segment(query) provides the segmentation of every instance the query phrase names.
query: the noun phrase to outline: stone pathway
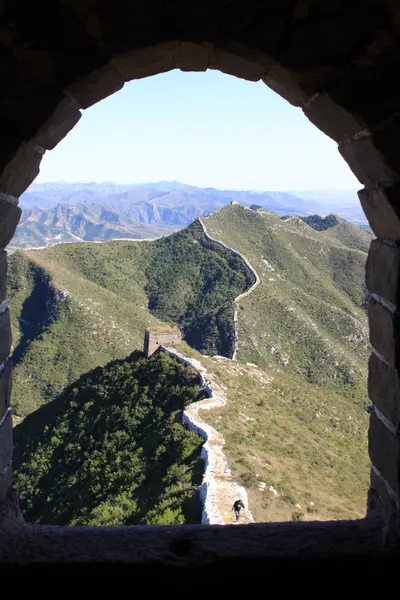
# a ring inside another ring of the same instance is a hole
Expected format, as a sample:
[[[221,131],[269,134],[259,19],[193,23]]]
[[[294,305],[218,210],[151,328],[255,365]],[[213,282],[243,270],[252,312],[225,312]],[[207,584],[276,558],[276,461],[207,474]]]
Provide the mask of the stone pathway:
[[[205,469],[201,491],[201,496],[203,507],[202,524],[217,524],[221,525],[236,524],[235,517],[232,507],[235,500],[241,499],[245,506],[238,524],[253,523],[254,519],[248,505],[247,493],[244,487],[239,485],[233,480],[226,457],[223,451],[225,441],[222,435],[203,420],[198,411],[226,406],[226,395],[220,386],[210,379],[209,373],[199,360],[186,357],[173,348],[169,347],[161,347],[162,351],[166,352],[184,364],[193,366],[199,373],[202,379],[202,384],[209,395],[206,399],[190,405],[184,410],[184,421],[190,429],[195,431],[206,440],[202,448],[202,456],[205,462]]]

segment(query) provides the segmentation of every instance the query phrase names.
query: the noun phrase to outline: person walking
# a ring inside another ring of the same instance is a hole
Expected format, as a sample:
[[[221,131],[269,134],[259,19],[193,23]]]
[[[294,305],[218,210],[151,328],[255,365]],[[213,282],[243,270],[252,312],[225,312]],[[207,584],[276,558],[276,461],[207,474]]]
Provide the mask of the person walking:
[[[236,521],[239,521],[240,517],[240,511],[245,509],[244,502],[243,504],[242,500],[239,499],[234,502],[232,509],[235,513],[236,519]]]

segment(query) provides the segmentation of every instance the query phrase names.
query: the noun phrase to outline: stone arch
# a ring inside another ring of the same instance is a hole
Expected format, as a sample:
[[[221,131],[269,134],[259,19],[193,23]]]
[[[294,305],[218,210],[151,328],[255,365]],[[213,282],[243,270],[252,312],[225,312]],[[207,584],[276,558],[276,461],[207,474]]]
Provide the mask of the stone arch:
[[[0,9],[0,51],[4,59],[0,71],[9,76],[10,84],[0,105],[0,500],[5,496],[11,480],[11,412],[9,406],[11,370],[6,360],[11,348],[10,324],[5,295],[6,260],[4,251],[14,232],[21,214],[17,199],[38,174],[43,153],[55,147],[80,119],[81,111],[122,88],[125,82],[178,68],[184,71],[203,71],[211,68],[252,81],[261,80],[295,106],[301,107],[308,119],[337,142],[341,154],[364,187],[359,193],[360,200],[377,239],[371,246],[367,266],[367,283],[372,296],[369,308],[370,337],[373,348],[369,370],[369,393],[374,404],[369,431],[369,446],[372,465],[369,510],[370,515],[386,515],[400,508],[398,425],[400,421],[400,346],[398,302],[400,295],[400,256],[398,245],[400,238],[400,161],[397,140],[399,130],[400,96],[393,81],[400,63],[400,8],[387,0],[338,4],[329,0],[268,0],[263,7],[255,0],[222,1],[194,0],[192,4],[154,0],[140,9],[125,0],[95,2],[67,0],[53,2],[42,0],[29,8],[20,0],[13,0]]]

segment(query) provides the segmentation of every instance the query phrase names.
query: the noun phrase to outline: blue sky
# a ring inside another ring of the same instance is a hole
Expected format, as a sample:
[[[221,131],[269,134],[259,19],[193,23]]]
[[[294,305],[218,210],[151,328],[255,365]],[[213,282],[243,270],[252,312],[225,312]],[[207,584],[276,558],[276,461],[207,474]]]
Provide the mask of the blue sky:
[[[277,190],[304,190],[328,188],[341,189],[357,189],[361,187],[338,152],[336,144],[313,126],[298,108],[293,107],[262,83],[249,82],[213,71],[202,73],[172,72],[129,83],[119,92],[85,111],[79,123],[55,149],[45,155],[37,181],[113,181],[123,183],[133,183],[166,180],[177,180],[194,185],[231,189]]]

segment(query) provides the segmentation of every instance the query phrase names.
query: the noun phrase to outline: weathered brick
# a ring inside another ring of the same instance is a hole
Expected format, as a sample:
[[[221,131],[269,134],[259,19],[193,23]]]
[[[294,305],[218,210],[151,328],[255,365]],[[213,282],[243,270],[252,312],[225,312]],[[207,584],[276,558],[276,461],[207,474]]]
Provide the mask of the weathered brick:
[[[214,45],[209,43],[177,42],[175,50],[175,61],[176,67],[183,71],[206,71],[210,66],[214,50]]]
[[[0,474],[0,501],[4,499],[11,485],[12,479],[12,468],[11,464],[1,476]]]
[[[11,460],[13,450],[12,431],[12,415],[10,410],[0,419],[0,477],[4,472]]]
[[[400,505],[400,498],[398,494],[389,492],[385,483],[372,467],[371,470],[371,479],[370,488],[368,493],[367,512],[367,517],[380,518],[384,519],[399,509]]]
[[[370,336],[371,345],[382,355],[389,364],[396,368],[400,368],[400,314],[391,312],[380,303],[371,298],[368,308]]]
[[[375,146],[370,135],[365,137],[361,137],[350,142],[343,142],[339,144],[339,151],[348,164],[353,173],[363,185],[387,184],[388,185],[399,181],[399,175],[389,167],[384,157]]]
[[[9,310],[6,310],[4,313],[0,314],[0,364],[9,356],[11,348],[12,342],[11,326],[10,319]]]
[[[212,69],[217,69],[222,72],[237,77],[251,81],[258,81],[264,77],[272,66],[272,60],[267,58],[264,54],[257,52],[253,52],[244,47],[234,45],[224,48],[219,47],[215,49],[211,66]]]
[[[6,299],[7,295],[7,251],[0,251],[0,303]]]
[[[378,239],[371,241],[366,267],[366,281],[368,290],[372,293],[376,294],[392,304],[397,305],[400,299],[400,248],[383,242]]]
[[[60,103],[52,115],[44,125],[39,130],[32,141],[42,147],[48,150],[53,149],[68,133],[77,123],[81,117],[81,113],[71,100],[64,98]]]
[[[21,145],[14,157],[5,168],[0,176],[0,192],[14,196],[18,198],[29,186],[39,173],[39,167],[44,151],[34,144],[28,143]]]
[[[113,65],[110,64],[102,68],[97,69],[70,85],[65,91],[79,104],[81,108],[85,109],[118,91],[124,86],[124,79],[120,73],[115,69]]]
[[[358,195],[363,209],[374,232],[378,238],[390,238],[396,240],[400,239],[400,184],[396,184],[391,186],[372,188],[367,188],[359,191]]]
[[[12,387],[12,364],[10,360],[4,369],[0,373],[0,420],[6,411],[10,404],[11,393]]]
[[[390,420],[397,429],[400,422],[400,373],[387,365],[382,361],[372,352],[369,361],[368,386],[368,391],[370,399],[386,418]]]
[[[341,142],[352,137],[355,134],[366,128],[366,124],[359,118],[356,115],[352,114],[334,102],[326,93],[316,95],[303,109],[303,111],[309,120],[327,135],[336,141]]]
[[[398,494],[400,490],[399,449],[399,441],[397,437],[391,433],[387,427],[380,421],[373,412],[370,417],[370,423],[368,435],[369,449],[369,455],[372,463],[378,470],[394,491]]]
[[[174,59],[175,45],[173,41],[164,43],[132,51],[117,55],[111,60],[111,63],[118,71],[126,81],[143,78],[172,70],[176,68],[175,57]]]
[[[9,203],[10,202],[0,200],[0,249],[4,249],[8,244],[14,235],[15,231],[20,219],[22,211],[17,205]]]
[[[263,78],[263,82],[274,91],[293,105],[301,107],[310,99],[301,87],[299,83],[295,80],[293,74],[279,64],[274,64]]]

